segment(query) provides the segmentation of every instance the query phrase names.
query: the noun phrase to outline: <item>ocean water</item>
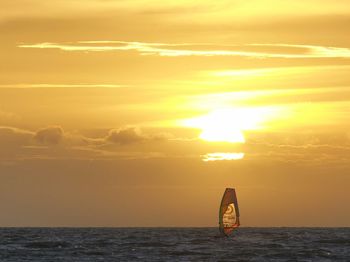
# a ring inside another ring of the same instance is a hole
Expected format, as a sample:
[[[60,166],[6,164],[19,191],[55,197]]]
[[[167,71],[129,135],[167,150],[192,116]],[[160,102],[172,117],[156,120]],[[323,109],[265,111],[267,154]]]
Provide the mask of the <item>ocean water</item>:
[[[240,228],[230,237],[220,237],[217,228],[0,228],[0,261],[149,261],[350,261],[350,228]]]

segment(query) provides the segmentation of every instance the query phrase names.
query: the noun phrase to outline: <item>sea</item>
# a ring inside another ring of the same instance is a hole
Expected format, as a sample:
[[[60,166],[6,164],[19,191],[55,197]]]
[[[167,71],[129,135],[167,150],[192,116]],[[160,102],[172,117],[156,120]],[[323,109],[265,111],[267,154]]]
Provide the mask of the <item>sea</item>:
[[[264,228],[242,227],[234,232],[231,237],[221,237],[217,228],[0,228],[0,261],[44,261],[48,262],[53,261],[350,261],[350,228]]]

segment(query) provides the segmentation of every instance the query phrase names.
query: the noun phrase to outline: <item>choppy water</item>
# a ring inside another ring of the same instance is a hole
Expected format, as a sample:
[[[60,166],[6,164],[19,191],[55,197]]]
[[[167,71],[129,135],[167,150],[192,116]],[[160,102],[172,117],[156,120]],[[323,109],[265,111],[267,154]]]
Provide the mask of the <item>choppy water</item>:
[[[0,228],[0,261],[350,261],[350,228],[239,228],[231,238],[220,237],[216,228]]]

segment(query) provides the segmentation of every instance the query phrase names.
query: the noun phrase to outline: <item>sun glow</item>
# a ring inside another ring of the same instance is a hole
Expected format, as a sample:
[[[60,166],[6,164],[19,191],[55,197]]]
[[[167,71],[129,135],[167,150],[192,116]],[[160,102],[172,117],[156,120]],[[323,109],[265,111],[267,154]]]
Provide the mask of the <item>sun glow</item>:
[[[245,130],[254,130],[262,128],[261,124],[267,115],[271,114],[271,110],[263,108],[227,108],[215,110],[204,116],[184,120],[183,125],[190,127],[200,128],[202,131],[199,137],[204,140],[211,142],[245,143],[245,140],[243,132]]]
[[[236,130],[232,129],[223,130],[218,127],[214,126],[210,127],[208,127],[202,131],[202,132],[199,137],[204,140],[211,142],[221,142],[240,143],[244,143],[245,139],[243,134],[240,130]]]

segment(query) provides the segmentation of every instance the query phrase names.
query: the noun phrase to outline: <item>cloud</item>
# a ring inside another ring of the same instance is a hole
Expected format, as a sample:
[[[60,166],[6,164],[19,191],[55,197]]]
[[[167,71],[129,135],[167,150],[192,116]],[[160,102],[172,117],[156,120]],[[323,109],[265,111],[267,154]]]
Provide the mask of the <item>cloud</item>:
[[[148,141],[162,141],[171,139],[173,136],[167,133],[162,133],[144,134],[138,127],[125,127],[117,129],[110,129],[107,136],[102,136],[93,138],[82,135],[78,131],[70,132],[65,132],[61,126],[50,126],[41,128],[34,132],[32,131],[20,129],[13,127],[0,127],[0,144],[10,146],[17,145],[36,148],[38,144],[46,146],[58,145],[59,144],[66,148],[85,148],[89,150],[93,149],[100,150],[99,147],[104,145],[111,144],[126,145]]]
[[[12,113],[8,112],[7,112],[0,110],[0,117],[1,121],[3,119],[12,119],[16,117],[16,115]]]
[[[0,127],[0,165],[7,164],[11,164],[12,166],[14,160],[18,159],[24,150],[24,147],[32,142],[33,132],[17,128],[11,127]]]
[[[213,161],[232,160],[238,160],[243,159],[244,155],[244,153],[240,153],[224,152],[218,152],[214,153],[209,153],[202,156],[204,158],[202,159],[204,162]]]
[[[106,141],[122,145],[125,145],[144,141],[145,140],[149,138],[144,135],[143,135],[139,129],[134,127],[129,127],[125,128],[119,129],[114,129],[110,130],[108,136],[106,137]]]
[[[33,139],[42,144],[49,145],[56,145],[60,143],[63,139],[64,135],[64,132],[62,128],[58,126],[52,126],[44,128],[38,130],[34,136]]]
[[[30,131],[20,129],[12,127],[0,127],[0,143],[1,147],[6,148],[10,145],[12,147],[21,146],[26,144],[29,143],[32,138],[34,133]]]
[[[19,121],[20,119],[20,117],[18,115],[11,112],[4,111],[0,109],[0,120],[4,125],[5,121],[7,123],[14,121]],[[1,88],[1,84],[0,86]]]
[[[108,135],[92,138],[82,135],[77,131],[65,132],[61,126],[49,126],[33,131],[25,130],[13,127],[0,127],[0,165],[16,164],[21,161],[30,160],[58,160],[62,159],[81,160],[104,160],[127,159],[142,159],[159,158],[166,157],[161,143],[156,143],[141,145],[144,142],[154,142],[167,139],[171,136],[161,133],[144,134],[136,127],[127,127],[109,130]],[[127,146],[136,144],[136,148]]]
[[[173,134],[165,132],[160,132],[162,133],[156,133],[152,135],[151,135],[150,139],[157,141],[163,141],[170,140],[174,140],[175,138]]]
[[[50,4],[42,0],[1,0],[2,7],[0,10],[0,21],[5,20],[26,17],[36,18],[39,17],[59,17],[57,18],[91,16],[91,9],[95,16],[103,16],[107,17],[128,13],[133,19],[136,14],[145,14],[152,17],[162,16],[167,16],[165,21],[174,21],[216,24],[225,22],[230,23],[240,21],[241,23],[251,21],[262,24],[269,20],[284,17],[297,20],[304,16],[338,14],[348,13],[348,1],[310,0],[306,3],[302,1],[292,1],[290,0],[281,2],[273,0],[264,1],[258,0],[245,1],[239,0],[223,0],[219,1],[203,0],[199,2],[185,0],[171,1],[149,0],[125,0],[121,1],[101,0],[86,0],[82,1],[74,0],[50,0]],[[297,15],[294,10],[298,10]]]
[[[115,88],[126,87],[126,85],[110,84],[83,84],[85,83],[79,84],[46,84],[42,83],[36,84],[28,84],[25,83],[21,84],[0,84],[0,88]],[[2,114],[0,110],[0,118]]]
[[[14,147],[19,146],[30,148],[35,148],[39,144],[42,149],[42,145],[47,146],[61,144],[67,147],[86,146],[94,143],[94,141],[100,141],[104,139],[93,139],[85,137],[79,134],[74,133],[70,133],[64,132],[63,128],[59,126],[49,126],[40,129],[34,132],[33,131],[21,129],[13,127],[0,127],[0,144],[7,150]]]
[[[232,148],[232,145],[221,145],[204,142],[197,139],[187,140],[174,139],[169,135],[156,132],[142,132],[138,127],[127,127],[109,130],[107,135],[100,134],[99,136],[92,138],[82,135],[78,132],[65,132],[61,126],[49,126],[38,130],[34,132],[12,127],[0,127],[0,163],[10,163],[28,159],[52,159],[99,160],[132,159],[165,158],[187,158],[200,159],[202,155],[204,161],[223,160],[232,160],[242,158],[244,153],[245,162],[256,162],[277,163],[277,162],[324,166],[328,164],[347,165],[350,158],[350,142],[348,133],[341,133],[337,135],[332,133],[309,133],[296,135],[287,132],[275,133],[254,133],[250,132],[247,136],[247,143],[239,147]],[[160,140],[168,141],[163,144]],[[229,152],[241,152],[240,154]]]
[[[54,43],[46,42],[34,44],[21,44],[17,47],[24,48],[49,49],[59,49],[65,51],[89,51],[94,52],[117,51],[136,51],[141,55],[152,55],[173,57],[186,56],[237,56],[253,58],[341,58],[350,58],[350,48],[348,48],[311,45],[289,44],[280,43],[276,44],[258,44],[236,45],[219,45],[207,43],[180,43],[176,44],[162,43],[131,42],[123,41],[79,41],[68,43]]]
[[[268,162],[275,161],[299,164],[325,166],[337,163],[338,166],[348,164],[350,157],[350,142],[345,133],[335,134],[337,133],[307,132],[293,133],[285,132],[277,133],[272,132],[263,134],[255,134],[251,133],[245,147],[245,152],[248,160],[264,161]]]

